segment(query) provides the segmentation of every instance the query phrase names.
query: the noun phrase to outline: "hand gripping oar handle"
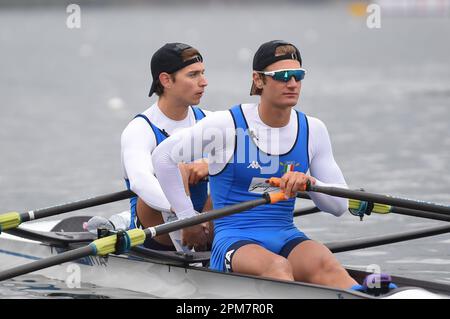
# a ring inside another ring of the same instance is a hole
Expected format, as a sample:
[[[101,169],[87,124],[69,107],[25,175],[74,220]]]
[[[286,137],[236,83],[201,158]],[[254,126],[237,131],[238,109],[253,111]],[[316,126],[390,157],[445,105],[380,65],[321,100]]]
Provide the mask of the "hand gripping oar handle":
[[[450,206],[443,205],[429,202],[400,198],[392,196],[373,193],[365,192],[358,190],[353,190],[335,187],[311,185],[310,181],[308,180],[305,186],[305,191],[310,191],[317,192],[337,197],[359,200],[394,206],[416,210],[419,210],[437,213],[446,215],[450,215]],[[272,178],[268,181],[273,186],[279,186],[280,180],[277,178]]]
[[[158,235],[167,233],[215,219],[254,208],[254,207],[266,204],[272,204],[285,199],[284,193],[265,193],[261,198],[240,203],[197,215],[192,217],[171,222],[142,230],[140,229],[134,229],[126,232],[128,249],[129,248],[143,243],[147,236],[153,237]],[[117,235],[113,235],[95,240],[86,246],[62,253],[58,255],[47,258],[0,272],[0,281],[8,279],[49,267],[93,255],[106,255],[116,251]]]
[[[270,177],[266,182],[267,182],[272,186],[276,187],[280,187],[281,183],[281,178],[274,177]],[[304,185],[304,189],[298,190],[301,191],[308,191],[308,186],[311,185],[310,180],[307,180],[306,184]]]

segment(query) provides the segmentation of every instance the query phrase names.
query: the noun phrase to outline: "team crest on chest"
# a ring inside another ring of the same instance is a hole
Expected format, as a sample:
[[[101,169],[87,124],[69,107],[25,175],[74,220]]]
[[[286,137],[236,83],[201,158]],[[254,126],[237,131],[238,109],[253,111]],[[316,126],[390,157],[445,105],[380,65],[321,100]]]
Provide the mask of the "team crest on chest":
[[[300,164],[294,161],[288,161],[284,162],[280,162],[280,166],[284,167],[283,168],[283,173],[287,173],[288,172],[293,171],[296,169],[294,168],[300,165]]]

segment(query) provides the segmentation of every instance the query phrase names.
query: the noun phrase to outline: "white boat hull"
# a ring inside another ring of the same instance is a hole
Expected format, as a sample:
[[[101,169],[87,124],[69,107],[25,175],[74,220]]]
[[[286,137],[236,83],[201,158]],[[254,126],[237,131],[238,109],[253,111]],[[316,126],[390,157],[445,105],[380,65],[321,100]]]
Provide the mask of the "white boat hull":
[[[371,296],[362,293],[297,282],[280,281],[245,275],[216,272],[197,266],[184,266],[152,259],[126,255],[110,255],[106,257],[87,257],[72,263],[68,263],[43,269],[35,273],[54,279],[66,282],[68,288],[77,287],[77,281],[97,285],[102,287],[126,289],[147,294],[156,298],[215,298],[290,299],[294,298],[309,299],[338,299],[371,298]],[[0,237],[0,271],[5,270],[40,259],[46,258],[61,252],[61,249],[39,242],[29,240],[3,233]],[[439,298],[440,296],[420,288],[408,290],[408,295],[404,291],[386,297],[392,298]]]
[[[67,263],[41,270],[36,273],[47,277],[67,282],[68,288],[72,287],[78,275],[74,272],[80,269],[79,279],[83,282],[106,287],[126,289],[145,293],[158,298],[264,298],[268,299],[285,298],[362,298],[363,294],[349,292],[337,289],[330,289],[314,285],[277,281],[233,274],[227,274],[211,271],[197,267],[183,267],[157,262],[150,262],[143,259],[123,255],[119,256],[111,255],[106,258],[96,256],[84,258],[76,263]],[[45,258],[58,253],[56,248],[45,244],[26,240],[3,233],[0,237],[0,270],[6,270],[39,259]]]

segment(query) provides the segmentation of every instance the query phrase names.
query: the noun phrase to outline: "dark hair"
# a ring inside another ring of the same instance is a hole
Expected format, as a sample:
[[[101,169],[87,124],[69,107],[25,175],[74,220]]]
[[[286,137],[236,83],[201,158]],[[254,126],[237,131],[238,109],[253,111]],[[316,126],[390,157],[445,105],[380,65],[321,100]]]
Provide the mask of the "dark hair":
[[[184,62],[193,58],[200,55],[199,51],[197,49],[193,48],[189,48],[183,51],[182,51],[181,55],[183,62]],[[164,92],[164,87],[160,82],[158,79],[155,85],[155,93],[157,96],[161,96]],[[175,72],[171,74],[169,75],[174,83],[176,74],[178,71]]]

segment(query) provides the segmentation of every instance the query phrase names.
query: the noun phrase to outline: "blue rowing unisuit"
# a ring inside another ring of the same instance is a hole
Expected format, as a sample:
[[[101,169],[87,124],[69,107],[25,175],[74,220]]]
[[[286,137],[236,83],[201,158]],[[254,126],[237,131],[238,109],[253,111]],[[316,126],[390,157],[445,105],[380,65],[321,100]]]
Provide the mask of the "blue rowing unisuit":
[[[207,183],[206,181],[201,181],[197,184],[189,187],[190,192],[190,196],[195,210],[201,212],[208,196]],[[139,114],[134,118],[140,117],[147,121],[153,132],[155,136],[157,146],[169,136],[165,131],[160,129],[149,120],[148,117],[143,114]],[[136,208],[137,202],[138,197],[134,197],[130,199],[131,220],[130,229],[135,227]],[[196,122],[199,121],[205,117],[205,115],[201,109],[193,106],[192,108]],[[124,179],[128,190],[130,188],[130,183],[128,179]]]
[[[244,201],[261,198],[261,194],[254,192],[258,187],[258,181],[262,182],[271,177],[282,177],[287,169],[305,173],[309,170],[308,141],[308,122],[305,114],[297,111],[298,127],[296,140],[292,148],[287,153],[279,155],[272,155],[265,153],[258,148],[252,138],[253,133],[249,133],[248,125],[240,105],[236,105],[230,109],[236,127],[236,144],[233,156],[221,172],[210,176],[210,190],[214,208],[217,209]],[[296,237],[305,237],[305,235],[296,228],[293,222],[294,198],[273,204],[255,207],[251,210],[235,214],[214,221],[215,229],[215,235],[211,259],[211,269],[225,271],[224,260],[226,251],[232,244],[240,240],[251,240],[274,252],[279,253],[284,244]],[[269,174],[264,173],[264,167],[273,166],[275,162],[277,166],[275,171]]]

